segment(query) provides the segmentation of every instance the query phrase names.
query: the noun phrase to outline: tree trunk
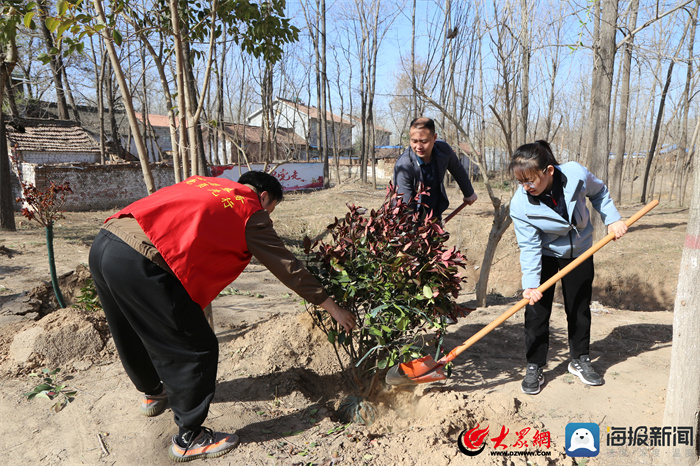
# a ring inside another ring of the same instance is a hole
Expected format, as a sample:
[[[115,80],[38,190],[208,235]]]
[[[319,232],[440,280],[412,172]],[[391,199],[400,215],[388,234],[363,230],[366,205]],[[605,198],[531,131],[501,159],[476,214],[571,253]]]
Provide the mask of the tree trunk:
[[[160,54],[158,54],[145,36],[139,34],[141,42],[148,51],[156,66],[160,80],[168,110],[169,126],[169,132],[171,144],[171,152],[173,159],[173,166],[175,183],[179,183],[183,178],[180,164],[181,160],[178,138],[177,121],[174,108],[175,104],[174,99],[170,91],[168,79],[165,72],[165,67]]]
[[[622,199],[622,177],[627,134],[627,123],[629,111],[631,66],[634,37],[631,37],[624,45],[624,54],[622,62],[622,71],[621,82],[622,86],[620,104],[620,115],[618,131],[618,138],[616,147],[610,186],[611,195],[616,204],[620,203]],[[639,0],[632,0],[630,7],[630,15],[627,28],[631,31],[635,29],[638,15]]]
[[[193,174],[197,175],[208,176],[204,154],[203,140],[199,118],[204,101],[203,96],[207,88],[203,88],[202,95],[198,97],[197,92],[197,86],[192,65],[193,61],[191,54],[189,41],[183,39],[182,43],[183,49],[183,64],[185,80],[185,86],[186,112],[188,123],[187,127],[190,152],[190,160]],[[183,32],[187,37],[187,29],[183,27]],[[205,68],[207,73],[210,74],[211,68]],[[212,7],[212,11],[215,11],[216,1]]]
[[[671,361],[663,422],[664,426],[690,426],[693,430],[691,441],[697,440],[697,434],[700,427],[700,366],[696,363],[700,354],[698,344],[700,337],[700,289],[697,285],[700,281],[700,164],[695,164],[694,173],[694,184],[688,220],[688,224],[681,262],[675,301]],[[687,448],[691,455],[684,453],[678,456],[673,456],[674,448],[661,449],[664,456],[660,464],[694,465],[699,461],[697,447],[693,442],[691,447]]]
[[[8,156],[4,117],[3,106],[5,85],[5,81],[11,76],[11,72],[15,65],[17,57],[17,49],[14,39],[7,44],[0,44],[0,230],[16,231],[16,226],[14,216],[14,200],[12,194],[11,179],[11,169]]]
[[[318,56],[319,60],[319,106],[320,142],[323,166],[324,187],[330,188],[330,172],[329,161],[328,138],[327,101],[326,86],[327,88],[326,39],[326,5],[325,0],[320,0],[318,9],[319,17],[319,31],[318,35],[319,43],[319,52]],[[332,119],[330,124],[335,124]]]
[[[122,145],[117,123],[116,118],[116,97],[115,86],[113,80],[113,70],[108,58],[107,52],[105,49],[104,54],[107,72],[106,73],[106,93],[107,107],[109,114],[110,137],[112,141],[117,156],[122,156],[121,151]]]
[[[479,278],[476,287],[476,297],[477,305],[483,307],[487,306],[486,299],[488,291],[487,286],[491,268],[499,242],[505,232],[512,223],[512,219],[509,214],[509,202],[504,205],[494,205],[494,217],[491,230],[490,230],[485,252],[482,261]]]
[[[97,102],[97,110],[99,122],[98,130],[99,134],[100,160],[100,164],[104,165],[106,161],[105,130],[104,93],[104,82],[107,58],[104,50],[101,51],[99,65],[95,51],[94,43],[91,41],[92,60],[94,65],[96,94]]]
[[[416,75],[415,51],[416,33],[416,0],[413,0],[411,22],[412,27],[411,46],[411,70],[412,92],[412,112],[411,119],[418,117],[418,98],[416,90],[417,86]]]
[[[101,31],[105,39],[105,43],[116,77],[118,81],[129,124],[132,130],[140,161],[142,172],[147,190],[148,194],[153,194],[156,190],[151,172],[146,149],[142,138],[138,129],[138,123],[136,118],[130,93],[124,76],[121,69],[119,58],[106,28]],[[106,18],[102,7],[101,0],[92,0],[98,16],[102,22],[106,23]]]
[[[54,236],[53,235],[53,221],[45,226],[46,243],[49,263],[51,281],[55,296],[59,307],[62,309],[66,307],[65,302],[58,281],[55,264],[55,257],[53,243]]]
[[[63,120],[69,120],[68,110],[63,86],[60,59],[60,53],[51,56],[50,64],[56,93],[56,98],[58,117]],[[39,27],[42,33],[47,53],[49,53],[55,47],[51,31],[47,28],[46,23],[48,7],[45,0],[39,0],[37,3],[37,10],[39,18],[41,19]]]
[[[522,30],[521,32],[522,38],[520,42],[521,46],[521,72],[522,76],[521,81],[521,108],[522,130],[520,139],[520,143],[523,144],[527,142],[527,133],[529,113],[529,74],[531,50],[529,31],[529,12],[527,0],[521,0]]]
[[[185,179],[190,176],[188,153],[187,126],[188,126],[186,111],[185,94],[185,88],[183,48],[181,33],[177,0],[169,0],[169,6],[172,20],[173,34],[173,46],[175,53],[176,65],[177,100],[179,125],[178,130],[178,149],[182,165],[182,178]]]
[[[674,186],[676,193],[677,205],[682,206],[681,201],[682,195],[679,188],[684,184],[682,180],[688,175],[683,169],[687,155],[688,123],[688,117],[690,109],[690,93],[693,80],[694,66],[694,47],[697,25],[697,18],[700,5],[700,0],[697,0],[694,7],[690,12],[691,16],[691,25],[688,40],[688,56],[686,64],[687,68],[686,81],[682,98],[683,112],[681,122],[681,134],[678,146],[678,152],[669,201],[670,202],[674,193]]]
[[[655,125],[650,149],[647,157],[643,183],[642,187],[641,202],[646,204],[646,199],[648,179],[658,140],[666,99],[672,78],[672,72],[675,61],[675,55],[669,65],[666,81],[661,96],[657,118]],[[680,43],[679,48],[676,53],[676,57],[680,48]]]
[[[593,95],[591,110],[591,121],[588,140],[587,164],[590,171],[606,184],[608,177],[609,147],[609,133],[610,111],[616,48],[615,39],[617,20],[618,0],[596,0],[595,9],[602,8],[598,40],[594,50],[594,61],[592,85]],[[599,216],[592,216],[592,222],[597,238],[605,235],[605,227]]]
[[[219,146],[218,142],[219,138],[222,142],[221,147],[221,154],[220,158],[223,165],[228,164],[227,149],[224,136],[225,126],[224,97],[224,78],[227,49],[226,42],[225,40],[221,46],[223,50],[221,52],[219,56],[220,61],[217,76],[217,127],[215,140],[217,151]]]
[[[65,94],[74,116],[73,118],[75,122],[81,123],[81,120],[79,112],[73,96],[72,90],[70,85],[65,67],[63,64],[63,60],[59,56],[59,62],[64,84],[65,82]]]
[[[691,142],[689,146],[690,147],[686,161],[685,166],[685,170],[689,170],[692,165],[695,152],[695,146],[697,142],[699,136],[700,130],[700,119],[698,119],[696,125]],[[680,205],[684,205],[685,196],[687,184],[690,176],[684,176],[683,179],[682,188],[680,192],[681,194]]]

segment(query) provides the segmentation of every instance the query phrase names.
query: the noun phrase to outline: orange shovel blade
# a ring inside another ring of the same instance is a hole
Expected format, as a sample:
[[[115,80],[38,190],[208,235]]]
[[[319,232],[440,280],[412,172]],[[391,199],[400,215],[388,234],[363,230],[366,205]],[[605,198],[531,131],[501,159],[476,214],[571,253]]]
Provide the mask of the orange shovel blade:
[[[424,356],[424,357],[404,363],[399,365],[402,372],[415,383],[427,383],[435,381],[444,380],[447,378],[443,371],[444,365],[435,361],[432,356]]]

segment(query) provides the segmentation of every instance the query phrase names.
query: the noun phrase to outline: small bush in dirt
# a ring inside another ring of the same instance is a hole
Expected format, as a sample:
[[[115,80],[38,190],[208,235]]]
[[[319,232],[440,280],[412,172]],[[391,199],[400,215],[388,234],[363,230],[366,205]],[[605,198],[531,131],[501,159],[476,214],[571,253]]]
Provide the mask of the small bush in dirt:
[[[61,209],[65,202],[67,195],[73,192],[68,182],[57,184],[52,180],[45,189],[40,189],[28,182],[21,181],[22,195],[15,200],[24,204],[22,213],[28,220],[35,220],[42,225],[45,229],[51,279],[56,299],[60,308],[65,308],[65,302],[59,287],[56,273],[53,243],[53,226],[56,220],[63,218]],[[21,171],[18,164],[17,168],[21,180]]]
[[[93,312],[103,310],[92,279],[88,278],[84,286],[80,290],[80,295],[75,300],[76,304],[73,306],[79,309]]]
[[[328,336],[337,352],[340,347],[350,356],[352,373],[356,382],[363,386],[371,374],[375,374],[395,364],[423,356],[429,352],[440,353],[448,318],[456,319],[459,311],[455,301],[459,294],[463,280],[458,269],[467,263],[460,251],[444,246],[449,236],[438,223],[418,214],[412,207],[405,204],[390,185],[384,204],[377,210],[367,213],[364,208],[348,204],[349,211],[343,219],[337,219],[328,227],[333,240],[329,243],[318,241],[312,244],[308,237],[304,240],[308,268],[321,282],[338,304],[356,314],[359,329],[348,335],[328,315],[309,305],[307,309],[316,323]]]
[[[41,378],[42,382],[35,386],[33,390],[24,394],[28,400],[35,398],[44,398],[57,401],[50,407],[54,412],[58,412],[64,408],[67,404],[71,402],[77,393],[77,391],[68,388],[68,386],[58,380],[57,373],[61,370],[58,368],[51,370],[44,368],[41,373],[33,373],[29,374],[30,377]]]

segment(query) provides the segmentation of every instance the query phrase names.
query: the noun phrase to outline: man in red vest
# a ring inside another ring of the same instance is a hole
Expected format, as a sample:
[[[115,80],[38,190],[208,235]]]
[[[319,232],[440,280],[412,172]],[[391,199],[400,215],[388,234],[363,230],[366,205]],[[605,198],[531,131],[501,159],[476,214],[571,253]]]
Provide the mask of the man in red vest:
[[[274,176],[262,172],[248,171],[236,183],[227,179],[194,176],[133,203],[108,219],[93,242],[89,258],[90,270],[116,346],[126,372],[138,390],[144,393],[141,411],[146,416],[157,416],[170,404],[179,432],[173,437],[169,453],[172,459],[179,462],[224,455],[238,444],[238,435],[212,431],[202,426],[214,395],[218,358],[218,341],[202,310],[240,274],[254,256],[287,286],[306,300],[323,308],[349,333],[355,326],[355,315],[335,304],[319,283],[285,246],[274,230],[269,216],[283,197],[282,187]]]

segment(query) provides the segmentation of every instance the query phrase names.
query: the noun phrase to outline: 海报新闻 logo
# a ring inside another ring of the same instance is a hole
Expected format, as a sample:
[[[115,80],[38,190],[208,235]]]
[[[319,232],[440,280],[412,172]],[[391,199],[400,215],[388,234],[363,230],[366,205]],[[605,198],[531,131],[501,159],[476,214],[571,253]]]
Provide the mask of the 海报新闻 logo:
[[[568,423],[565,429],[565,443],[567,456],[574,457],[593,457],[598,455],[600,451],[600,433],[599,426],[594,423]]]

